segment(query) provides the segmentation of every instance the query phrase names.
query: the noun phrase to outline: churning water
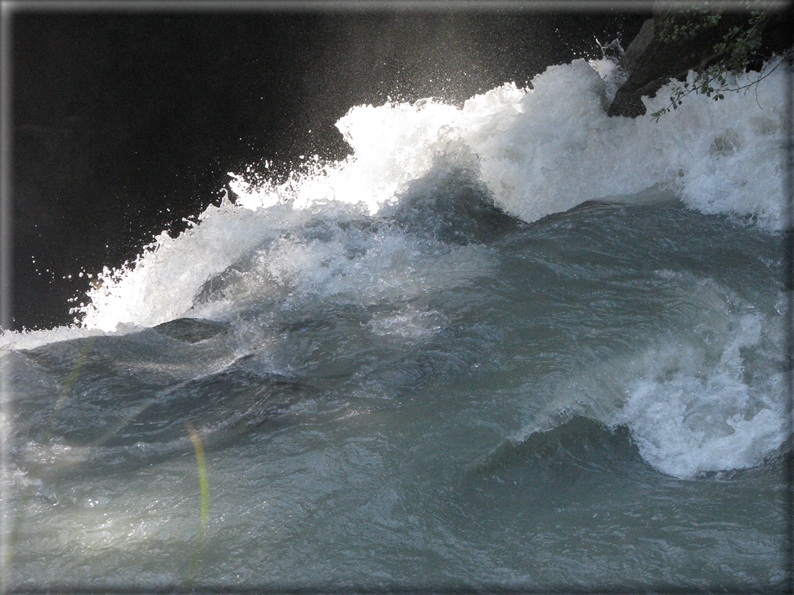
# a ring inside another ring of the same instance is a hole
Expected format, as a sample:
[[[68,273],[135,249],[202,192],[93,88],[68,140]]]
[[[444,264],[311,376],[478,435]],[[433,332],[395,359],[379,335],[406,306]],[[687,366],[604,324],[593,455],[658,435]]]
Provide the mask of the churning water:
[[[163,233],[132,265],[103,272],[70,327],[0,336],[8,399],[2,420],[6,443],[7,587],[204,585],[399,586],[451,587],[456,585],[771,588],[784,581],[785,489],[782,448],[785,438],[783,206],[785,76],[783,65],[748,94],[731,94],[718,103],[697,95],[663,118],[609,118],[603,113],[613,73],[608,62],[577,62],[548,68],[527,90],[507,84],[456,107],[437,101],[355,107],[337,124],[354,152],[341,163],[308,162],[285,182],[273,182],[261,170],[231,177],[236,201],[210,207],[178,238]],[[648,103],[650,113],[665,104],[665,90]]]

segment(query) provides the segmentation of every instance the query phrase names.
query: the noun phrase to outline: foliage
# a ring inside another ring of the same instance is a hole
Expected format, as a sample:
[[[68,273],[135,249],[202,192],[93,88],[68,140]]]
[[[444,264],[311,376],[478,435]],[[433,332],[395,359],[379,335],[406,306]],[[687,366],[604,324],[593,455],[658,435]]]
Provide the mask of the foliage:
[[[776,67],[766,70],[762,69],[756,80],[744,85],[736,85],[733,75],[747,71],[753,62],[764,58],[761,54],[763,31],[769,20],[769,13],[758,9],[758,0],[747,3],[748,13],[741,23],[729,27],[712,49],[713,54],[705,58],[692,81],[688,80],[673,87],[669,105],[651,114],[658,121],[661,116],[675,109],[682,104],[684,97],[692,93],[705,95],[717,101],[724,98],[726,92],[734,92],[754,86],[773,71]],[[723,20],[723,13],[708,10],[708,2],[704,2],[700,6],[666,14],[655,23],[655,34],[662,43],[672,43],[690,40],[710,29],[718,27]]]
[[[695,37],[704,30],[718,25],[722,17],[722,13],[709,13],[706,5],[699,7],[694,7],[682,12],[672,11],[659,19],[654,24],[654,32],[659,39],[664,42],[673,42],[689,40]]]

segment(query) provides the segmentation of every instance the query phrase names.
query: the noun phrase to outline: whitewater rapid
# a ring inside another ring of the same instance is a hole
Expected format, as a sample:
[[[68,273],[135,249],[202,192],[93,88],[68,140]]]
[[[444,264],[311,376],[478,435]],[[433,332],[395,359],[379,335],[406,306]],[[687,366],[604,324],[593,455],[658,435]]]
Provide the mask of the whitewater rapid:
[[[508,84],[467,100],[461,108],[435,100],[355,107],[336,124],[353,153],[345,160],[329,164],[311,159],[284,183],[270,182],[267,170],[229,175],[236,201],[208,207],[177,239],[163,231],[132,264],[99,273],[103,286],[89,290],[84,304],[75,311],[81,328],[113,331],[128,325],[146,327],[189,314],[200,286],[280,227],[308,216],[304,211],[333,215],[336,205],[349,205],[372,215],[398,200],[432,170],[460,168],[472,172],[486,187],[499,207],[528,223],[597,199],[643,201],[671,192],[691,208],[707,214],[728,213],[751,219],[759,227],[772,231],[784,228],[784,154],[785,66],[780,66],[755,87],[743,92],[729,93],[719,103],[700,95],[690,95],[680,107],[656,121],[649,115],[632,119],[605,115],[606,83],[597,70],[609,75],[608,60],[590,63],[579,60],[567,65],[552,66],[532,80],[530,89]],[[644,101],[649,114],[668,104],[669,86]],[[737,76],[736,85],[746,85],[757,73]]]
[[[182,318],[233,320],[255,304],[301,302],[369,307],[404,303],[397,313],[377,315],[366,324],[372,335],[408,342],[435,336],[446,324],[444,314],[407,305],[426,296],[459,289],[486,277],[498,266],[498,252],[478,235],[482,216],[496,229],[532,223],[592,201],[634,205],[680,203],[702,214],[727,214],[735,224],[773,235],[785,227],[784,172],[785,65],[769,64],[771,74],[746,92],[729,93],[719,102],[696,94],[657,121],[649,115],[632,119],[606,116],[609,78],[614,75],[610,61],[580,61],[554,66],[534,78],[527,89],[509,83],[472,98],[459,107],[436,100],[354,107],[336,124],[352,152],[347,159],[329,164],[313,158],[278,184],[262,169],[230,174],[233,199],[208,207],[175,239],[164,231],[131,263],[114,270],[105,268],[76,311],[75,326],[45,331],[2,334],[0,348],[33,349],[54,342],[95,336],[133,333]],[[611,357],[606,370],[622,369],[618,399],[603,391],[583,396],[573,389],[563,401],[552,400],[542,415],[536,410],[510,439],[520,442],[577,414],[590,415],[611,427],[628,426],[645,460],[659,470],[678,477],[758,465],[783,443],[783,375],[770,363],[762,381],[748,382],[740,352],[782,350],[780,319],[722,288],[711,291],[708,281],[677,278],[671,282],[699,294],[712,292],[718,348],[701,337],[655,342],[625,365]],[[422,211],[417,219],[405,205],[422,206],[422,197],[443,191],[449,180],[493,201],[497,216],[476,205],[462,207],[474,223],[461,229],[443,219],[456,205]],[[243,357],[264,345],[258,331],[241,324],[233,357]],[[667,105],[670,85],[644,101],[649,114]],[[738,75],[733,83],[742,87],[759,75]],[[595,366],[585,375],[601,379],[605,373]],[[783,292],[772,300],[782,312]],[[661,268],[655,275],[677,275]]]
[[[337,163],[311,158],[278,181],[267,167],[230,173],[230,196],[196,216],[176,238],[164,231],[131,263],[90,273],[93,286],[76,306],[74,324],[54,329],[0,334],[5,521],[7,585],[24,590],[220,588],[397,587],[553,590],[581,585],[640,591],[675,588],[722,591],[773,591],[785,584],[787,373],[785,319],[790,296],[785,283],[785,65],[773,63],[759,85],[716,102],[697,94],[663,117],[608,118],[605,111],[617,75],[612,62],[579,62],[549,67],[524,89],[509,83],[455,106],[437,99],[352,108],[337,124],[352,153]],[[649,114],[667,105],[669,86],[645,102]],[[752,73],[736,77],[737,86],[754,80]]]

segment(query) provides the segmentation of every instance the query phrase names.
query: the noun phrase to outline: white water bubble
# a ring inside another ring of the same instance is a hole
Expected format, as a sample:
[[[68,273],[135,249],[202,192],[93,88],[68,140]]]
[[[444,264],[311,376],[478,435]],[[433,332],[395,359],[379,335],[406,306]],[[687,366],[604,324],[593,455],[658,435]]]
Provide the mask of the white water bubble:
[[[629,399],[612,421],[613,425],[624,424],[628,426],[643,458],[654,467],[670,475],[686,478],[709,472],[745,468],[760,464],[783,443],[785,434],[783,405],[784,382],[781,374],[770,374],[764,382],[749,384],[745,377],[744,349],[757,347],[761,339],[762,325],[758,315],[741,316],[717,363],[711,364],[697,356],[691,358],[686,350],[676,349],[656,352],[655,364],[646,376],[630,383],[626,390]]]
[[[779,229],[783,226],[783,130],[785,73],[781,67],[757,85],[756,93],[729,93],[719,102],[693,95],[680,108],[656,121],[650,115],[633,119],[607,116],[604,107],[614,69],[604,62],[577,60],[569,64],[552,66],[532,79],[530,90],[507,84],[467,100],[461,109],[434,99],[353,108],[336,124],[354,154],[334,164],[309,159],[282,184],[260,177],[255,187],[233,172],[228,186],[237,197],[237,204],[211,205],[175,239],[163,231],[134,261],[102,275],[103,284],[88,290],[89,304],[80,311],[83,326],[111,331],[122,324],[150,326],[187,314],[204,282],[217,275],[283,225],[286,205],[295,210],[334,208],[331,204],[353,204],[372,214],[397,201],[413,181],[425,176],[442,157],[450,167],[462,166],[480,178],[501,208],[529,222],[591,200],[640,195],[655,188],[668,188],[688,205],[707,213],[727,212],[752,217],[764,228]],[[307,278],[322,274],[304,248],[291,248],[292,264],[272,262],[273,271],[305,266]],[[645,99],[649,113],[661,107],[669,90],[662,89],[655,99]],[[361,283],[375,283],[374,276],[351,271]],[[736,83],[743,84],[751,80],[742,74]],[[389,286],[388,275],[377,282]],[[400,283],[412,283],[401,275]]]

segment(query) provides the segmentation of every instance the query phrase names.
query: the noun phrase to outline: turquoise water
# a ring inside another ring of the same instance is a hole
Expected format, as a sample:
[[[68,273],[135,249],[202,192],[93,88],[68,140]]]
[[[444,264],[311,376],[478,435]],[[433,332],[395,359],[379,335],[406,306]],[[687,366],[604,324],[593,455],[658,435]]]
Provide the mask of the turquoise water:
[[[2,335],[6,487],[3,496],[7,586],[20,589],[182,586],[420,588],[472,587],[769,590],[785,584],[785,292],[780,180],[763,173],[780,165],[780,105],[748,113],[747,98],[694,104],[661,123],[606,118],[600,111],[605,83],[588,64],[553,67],[527,92],[506,85],[459,108],[431,102],[356,108],[339,124],[356,153],[341,164],[310,164],[281,186],[268,181],[266,170],[233,177],[236,202],[210,208],[178,239],[162,234],[131,266],[104,272],[78,309],[75,327]],[[575,82],[591,94],[565,95]]]
[[[530,225],[516,223],[487,244],[449,245],[425,236],[413,265],[418,285],[438,283],[437,258],[487,258],[489,269],[460,263],[454,278],[418,294],[359,303],[354,295],[289,292],[253,300],[216,322],[184,319],[129,334],[76,339],[9,354],[16,394],[12,456],[17,471],[19,536],[13,556],[15,585],[179,584],[191,575],[191,559],[199,556],[193,579],[201,584],[520,585],[726,586],[768,588],[783,579],[784,484],[781,459],[775,455],[780,429],[764,424],[764,412],[782,405],[769,380],[782,372],[780,316],[774,308],[782,287],[781,239],[721,216],[702,215],[673,202],[646,206],[590,204]],[[206,446],[211,507],[202,543],[197,465],[185,424],[197,427]],[[726,439],[745,447],[733,464],[747,469],[723,470],[718,449]],[[392,232],[382,220],[363,232],[371,243]],[[325,221],[328,238],[356,226]],[[676,428],[657,431],[680,410]],[[709,400],[710,388],[721,382],[722,397]],[[632,398],[645,400],[636,414]]]

